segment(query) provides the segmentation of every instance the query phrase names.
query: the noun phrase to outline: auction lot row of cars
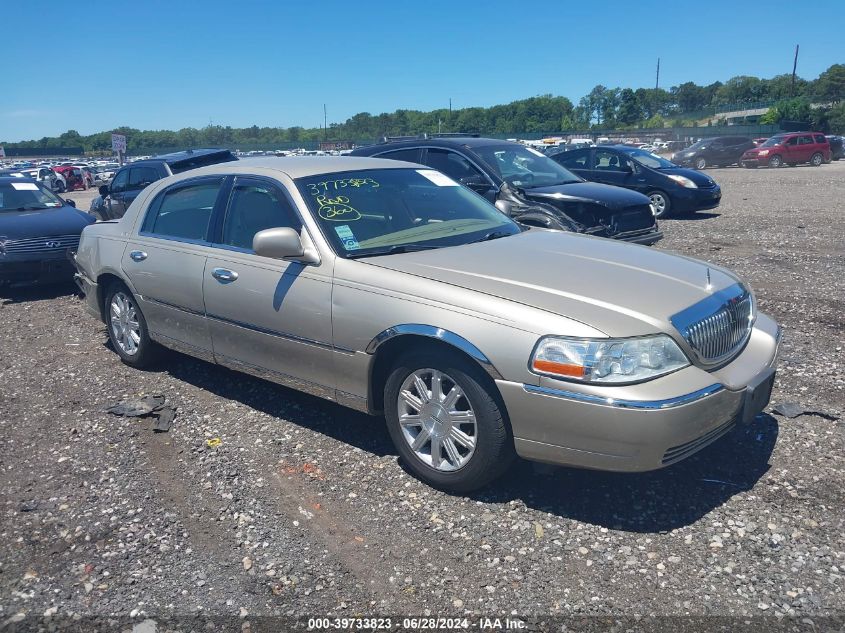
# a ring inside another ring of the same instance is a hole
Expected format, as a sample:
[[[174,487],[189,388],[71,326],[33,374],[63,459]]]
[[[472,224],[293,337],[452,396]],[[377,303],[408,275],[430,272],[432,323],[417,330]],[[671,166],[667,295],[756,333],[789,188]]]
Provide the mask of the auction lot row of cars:
[[[729,270],[645,247],[659,239],[654,198],[614,185],[586,181],[555,160],[515,143],[472,137],[381,143],[344,157],[236,159],[226,152],[196,150],[127,165],[115,175],[114,186],[123,170],[147,169],[149,181],[123,209],[112,205],[113,188],[102,188],[101,221],[74,208],[32,179],[0,177],[0,271],[25,262],[57,260],[69,250],[86,309],[105,324],[113,350],[131,367],[147,367],[166,347],[274,381],[386,419],[392,439],[409,469],[429,484],[450,491],[471,491],[499,477],[515,457],[619,472],[650,470],[681,461],[753,417],[769,403],[781,335],[778,325],[758,310],[752,290]],[[674,166],[647,166],[654,156],[636,149],[588,148],[588,177],[622,158],[637,181],[648,167],[686,189],[707,191],[704,207],[717,205],[721,190],[708,176]]]

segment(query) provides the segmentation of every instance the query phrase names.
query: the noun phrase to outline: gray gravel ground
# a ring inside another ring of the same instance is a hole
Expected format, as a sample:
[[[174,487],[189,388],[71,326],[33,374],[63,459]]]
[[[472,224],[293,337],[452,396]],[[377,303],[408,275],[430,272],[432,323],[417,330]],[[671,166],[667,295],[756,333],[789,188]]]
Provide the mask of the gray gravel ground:
[[[764,414],[687,461],[661,471],[630,476],[517,464],[500,483],[469,497],[451,496],[429,488],[403,471],[381,420],[174,353],[158,371],[141,372],[122,365],[106,344],[105,327],[88,317],[70,286],[6,293],[0,303],[0,623],[26,631],[39,623],[97,616],[150,617],[213,615],[249,621],[256,616],[456,615],[581,616],[715,615],[820,617],[845,615],[845,459],[843,453],[845,291],[845,160],[831,165],[770,170],[709,169],[724,190],[723,203],[715,212],[661,222],[667,238],[657,246],[731,267],[752,283],[762,307],[786,328],[774,402],[792,401],[839,416],[839,421],[811,415],[790,419]],[[170,433],[153,434],[150,421],[112,417],[101,411],[122,398],[162,393],[179,412]]]

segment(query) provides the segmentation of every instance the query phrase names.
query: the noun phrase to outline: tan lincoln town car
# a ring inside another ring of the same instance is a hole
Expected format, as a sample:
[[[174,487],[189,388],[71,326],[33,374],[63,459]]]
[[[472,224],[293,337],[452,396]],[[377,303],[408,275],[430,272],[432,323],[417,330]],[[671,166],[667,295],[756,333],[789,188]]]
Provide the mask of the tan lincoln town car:
[[[684,459],[725,434],[737,423],[749,423],[769,403],[781,333],[776,322],[758,311],[752,290],[729,270],[634,244],[518,225],[477,194],[436,171],[410,163],[366,157],[250,159],[201,168],[158,181],[144,189],[121,219],[87,226],[74,259],[88,310],[106,324],[112,347],[127,365],[146,366],[165,347],[259,376],[385,419],[401,458],[423,481],[458,493],[480,487],[504,472],[515,455],[543,462],[614,471],[642,471],[660,468]]]

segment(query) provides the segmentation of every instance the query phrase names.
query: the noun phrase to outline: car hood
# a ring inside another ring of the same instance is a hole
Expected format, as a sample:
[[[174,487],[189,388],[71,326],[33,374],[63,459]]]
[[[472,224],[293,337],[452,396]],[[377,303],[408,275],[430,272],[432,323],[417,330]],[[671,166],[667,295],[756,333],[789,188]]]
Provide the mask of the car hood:
[[[702,172],[696,170],[679,167],[672,168],[654,170],[661,174],[668,175],[679,175],[690,179],[699,187],[703,187],[707,188],[715,186],[716,184],[714,180]]]
[[[627,336],[673,330],[669,320],[671,316],[738,281],[730,272],[706,263],[644,247],[611,240],[555,231],[531,230],[517,235],[481,243],[359,260],[377,266],[429,279],[534,307],[587,324],[611,336]],[[533,324],[518,324],[524,328]]]
[[[585,201],[601,205],[614,210],[640,205],[648,205],[649,201],[647,197],[637,192],[620,187],[591,182],[579,182],[566,184],[526,189],[524,194],[529,198],[554,204],[555,201]]]
[[[66,206],[41,210],[18,212],[0,212],[0,239],[9,240],[77,234],[81,233],[82,229],[95,221],[93,217],[68,205]]]

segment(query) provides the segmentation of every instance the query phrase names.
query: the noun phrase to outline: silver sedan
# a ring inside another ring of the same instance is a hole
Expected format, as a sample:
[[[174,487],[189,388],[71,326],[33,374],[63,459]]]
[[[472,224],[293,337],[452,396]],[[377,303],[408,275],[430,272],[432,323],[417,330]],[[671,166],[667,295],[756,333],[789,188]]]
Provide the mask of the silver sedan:
[[[515,455],[546,462],[617,471],[644,471],[676,463],[724,435],[737,423],[750,423],[769,401],[780,336],[778,325],[757,310],[752,290],[731,272],[705,263],[618,241],[519,226],[481,197],[434,170],[394,160],[346,158],[268,158],[225,163],[166,178],[146,187],[120,220],[86,227],[74,262],[89,311],[106,324],[112,346],[124,362],[137,368],[153,362],[163,346],[246,372],[385,418],[399,455],[420,478],[444,490],[467,491],[486,484],[505,471]]]

